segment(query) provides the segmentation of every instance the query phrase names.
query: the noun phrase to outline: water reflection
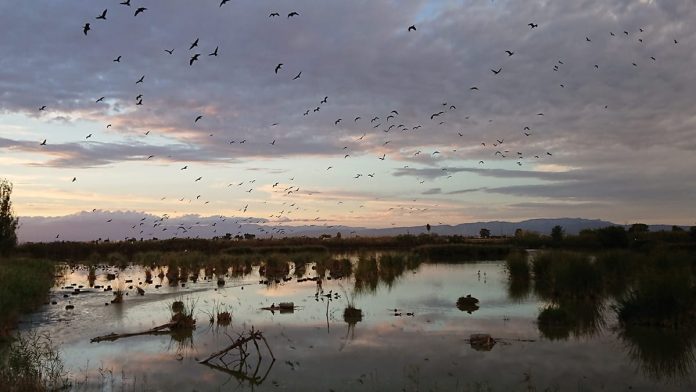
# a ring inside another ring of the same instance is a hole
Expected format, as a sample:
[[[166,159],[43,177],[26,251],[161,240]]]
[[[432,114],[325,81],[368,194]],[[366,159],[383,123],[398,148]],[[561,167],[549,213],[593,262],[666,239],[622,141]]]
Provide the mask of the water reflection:
[[[647,391],[662,388],[660,379],[678,378],[682,385],[694,387],[694,335],[679,330],[639,332],[616,325],[611,281],[599,260],[579,258],[556,268],[529,260],[514,266],[507,261],[459,264],[422,263],[410,254],[375,252],[371,253],[247,259],[219,259],[187,265],[170,260],[155,260],[144,268],[136,266],[118,270],[108,266],[95,266],[92,278],[87,268],[71,272],[65,283],[81,285],[93,279],[96,286],[133,280],[132,285],[146,290],[143,297],[131,292],[120,305],[103,306],[114,295],[97,289],[73,297],[72,290],[54,289],[53,297],[59,305],[46,307],[32,328],[49,330],[65,342],[63,348],[68,367],[77,373],[88,363],[107,363],[116,371],[135,375],[152,374],[150,389],[227,389],[236,383],[239,390],[395,390],[414,389],[409,377],[417,375],[418,389],[459,390],[466,383],[479,381],[495,390],[521,390],[525,372],[531,372],[537,390],[558,385],[561,390],[575,390],[581,381],[589,391],[622,384]],[[234,322],[228,325],[217,322],[183,335],[137,337],[90,345],[89,338],[113,332],[143,331],[169,320],[171,300],[190,297],[198,299],[197,318],[206,321],[226,310]],[[238,362],[222,370],[195,362],[230,344],[228,337],[253,326],[264,331],[278,361],[264,355],[261,364],[251,355],[241,369]],[[283,314],[261,310],[283,302],[294,302],[293,313]],[[493,337],[482,344],[470,344],[473,335]],[[67,299],[77,306],[71,312],[63,310]],[[560,323],[542,323],[544,312]],[[478,303],[456,300],[469,293]],[[500,374],[503,368],[520,368],[519,372]],[[107,281],[107,273],[116,273],[114,281]],[[640,277],[634,274],[628,281],[634,283]],[[217,286],[217,278],[223,278],[225,285]],[[350,307],[361,312],[346,311]]]

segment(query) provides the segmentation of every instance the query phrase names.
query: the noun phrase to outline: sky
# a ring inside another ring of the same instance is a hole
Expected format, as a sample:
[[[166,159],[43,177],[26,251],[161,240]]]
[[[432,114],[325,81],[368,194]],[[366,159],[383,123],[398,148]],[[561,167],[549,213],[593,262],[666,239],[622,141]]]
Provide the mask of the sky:
[[[696,9],[690,0],[656,1],[603,0],[313,1],[232,0],[221,6],[219,0],[132,0],[129,7],[117,0],[37,0],[29,2],[0,2],[0,177],[12,181],[14,212],[21,217],[54,217],[94,211],[103,213],[134,212],[173,217],[186,215],[243,217],[280,225],[334,224],[375,227],[554,217],[598,218],[620,223],[641,222],[692,225],[696,222],[696,125],[695,103]],[[107,8],[106,20],[95,19]]]

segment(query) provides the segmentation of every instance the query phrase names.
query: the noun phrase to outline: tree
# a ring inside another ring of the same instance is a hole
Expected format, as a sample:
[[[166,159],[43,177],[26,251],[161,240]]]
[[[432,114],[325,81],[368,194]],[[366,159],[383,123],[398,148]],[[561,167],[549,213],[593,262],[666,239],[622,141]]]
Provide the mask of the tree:
[[[683,228],[679,226],[673,225],[671,229],[672,232],[684,232],[685,230]]]
[[[520,228],[517,228],[514,233],[514,237],[516,238],[520,238],[524,235],[524,231]]]
[[[694,239],[696,239],[696,226],[691,226],[689,230],[689,232],[690,236]]]
[[[486,228],[481,228],[479,234],[481,238],[489,238],[491,234],[490,230]]]
[[[426,229],[429,234],[431,230],[431,226],[430,224],[426,224]]]
[[[2,179],[0,182],[0,254],[14,247],[17,243],[16,230],[18,226],[18,218],[15,217],[10,198],[13,187],[11,183],[6,179]]]
[[[558,225],[557,225],[552,228],[551,232],[551,236],[552,242],[556,243],[560,243],[563,239],[565,232],[562,226]]]
[[[629,233],[636,234],[641,233],[645,233],[649,232],[649,227],[647,224],[639,223],[634,223],[636,224],[632,224],[628,230]]]

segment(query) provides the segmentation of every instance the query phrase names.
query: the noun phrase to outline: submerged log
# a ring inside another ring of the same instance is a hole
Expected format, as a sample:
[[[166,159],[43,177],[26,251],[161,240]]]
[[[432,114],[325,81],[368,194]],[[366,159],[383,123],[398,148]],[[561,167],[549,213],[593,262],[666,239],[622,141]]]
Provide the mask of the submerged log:
[[[113,333],[97,337],[90,340],[90,344],[91,343],[106,341],[114,341],[122,338],[145,335],[152,335],[167,334],[171,333],[172,329],[176,328],[177,324],[176,322],[169,322],[169,323],[161,325],[145,331],[133,333],[127,333],[119,334]],[[163,331],[168,328],[171,331]]]

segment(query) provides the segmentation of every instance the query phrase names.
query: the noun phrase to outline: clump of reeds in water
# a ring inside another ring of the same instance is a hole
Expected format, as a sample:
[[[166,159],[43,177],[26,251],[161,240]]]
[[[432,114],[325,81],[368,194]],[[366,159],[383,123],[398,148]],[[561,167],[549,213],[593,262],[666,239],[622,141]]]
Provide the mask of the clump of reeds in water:
[[[363,315],[361,309],[356,308],[352,305],[349,305],[344,309],[343,318],[346,323],[353,324],[362,321]]]
[[[182,300],[177,300],[172,303],[171,308],[171,313],[172,311],[170,330],[191,330],[195,329],[196,321],[194,317],[194,313],[196,302],[192,300],[188,300],[185,302]]]
[[[111,302],[113,304],[118,304],[123,303],[123,297],[125,293],[122,286],[119,283],[119,285],[115,291],[113,291],[114,297]]]
[[[635,325],[665,327],[693,327],[696,323],[696,289],[692,283],[691,277],[685,274],[673,273],[669,274],[644,275],[627,294],[619,298],[615,307],[620,322],[625,325]]]

